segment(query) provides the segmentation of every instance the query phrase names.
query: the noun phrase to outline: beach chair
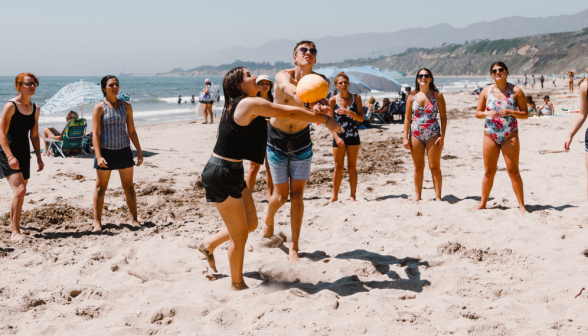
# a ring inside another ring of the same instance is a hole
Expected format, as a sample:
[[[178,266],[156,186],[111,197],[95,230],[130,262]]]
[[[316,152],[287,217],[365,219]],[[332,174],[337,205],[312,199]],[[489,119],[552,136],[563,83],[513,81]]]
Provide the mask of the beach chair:
[[[375,121],[377,123],[387,124],[390,119],[390,113],[389,115],[390,106],[393,104],[390,104],[387,110],[383,112],[374,112],[372,115],[371,121]]]
[[[405,110],[403,107],[406,105],[399,102],[394,102],[390,104],[389,113],[391,122],[395,122],[394,116],[398,115],[400,116],[400,120],[403,124],[404,123],[405,115]]]
[[[87,126],[85,119],[73,119],[69,121],[69,122],[64,131],[62,140],[59,140],[47,138],[44,140],[49,144],[49,148],[56,150],[60,153],[63,158],[65,158],[65,154],[69,153],[72,150],[80,150],[83,154],[87,155],[84,146],[84,137]]]

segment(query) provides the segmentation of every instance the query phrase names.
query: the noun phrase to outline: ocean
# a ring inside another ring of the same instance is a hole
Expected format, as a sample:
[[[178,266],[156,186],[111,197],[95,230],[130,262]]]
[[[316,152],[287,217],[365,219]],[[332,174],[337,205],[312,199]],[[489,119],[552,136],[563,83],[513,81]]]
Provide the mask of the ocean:
[[[221,115],[224,102],[222,94],[222,77],[126,77],[119,77],[121,93],[130,95],[133,108],[135,125],[144,125],[195,120],[203,118],[196,115],[196,105],[192,105],[190,101],[192,95],[198,100],[199,94],[204,87],[204,79],[209,78],[213,84],[219,84],[221,88],[221,101],[214,104],[213,111],[218,119]],[[40,106],[67,84],[82,80],[86,82],[100,83],[101,77],[84,76],[74,77],[39,76],[40,85],[32,101]],[[476,88],[476,83],[483,86],[490,82],[490,78],[484,77],[442,77],[434,79],[442,92],[457,91],[466,91]],[[66,111],[52,115],[41,114],[39,121],[39,129],[41,130],[46,127],[54,127],[61,131],[65,124]],[[0,102],[5,102],[14,97],[17,93],[14,89],[14,77],[0,77]],[[370,92],[366,94],[362,94],[362,98],[372,96],[379,98],[389,97],[394,98],[399,95],[395,92]],[[88,121],[90,131],[92,110],[95,103],[84,106],[83,115]],[[403,85],[414,86],[414,77],[397,80]],[[179,94],[183,100],[181,104],[177,104]],[[80,108],[73,109],[82,115]]]

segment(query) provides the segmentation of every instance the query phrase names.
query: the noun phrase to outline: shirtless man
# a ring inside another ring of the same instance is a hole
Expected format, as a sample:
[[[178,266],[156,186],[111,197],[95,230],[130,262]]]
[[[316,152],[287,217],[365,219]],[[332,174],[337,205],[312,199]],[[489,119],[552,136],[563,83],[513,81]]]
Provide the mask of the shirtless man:
[[[264,238],[271,238],[274,234],[274,217],[279,208],[285,204],[290,196],[291,211],[290,215],[292,236],[289,248],[289,261],[294,264],[299,262],[298,245],[304,209],[303,194],[306,183],[310,176],[312,152],[309,123],[288,119],[280,119],[272,118],[268,130],[267,158],[274,184],[274,192],[269,201],[267,213],[265,219]],[[293,60],[295,64],[294,68],[281,71],[276,76],[275,103],[300,107],[305,107],[299,99],[296,92],[298,81],[305,75],[314,73],[311,68],[316,64],[316,57],[317,51],[314,43],[310,41],[303,41],[298,43],[294,49]],[[326,100],[322,103],[325,107],[325,113],[329,110]],[[329,83],[328,79],[321,75]]]

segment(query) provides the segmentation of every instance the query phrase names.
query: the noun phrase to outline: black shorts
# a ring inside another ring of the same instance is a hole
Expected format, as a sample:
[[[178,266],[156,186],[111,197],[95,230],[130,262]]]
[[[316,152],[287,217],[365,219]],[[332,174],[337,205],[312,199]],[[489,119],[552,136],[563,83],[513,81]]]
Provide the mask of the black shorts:
[[[206,198],[208,202],[222,203],[230,196],[237,199],[242,198],[242,192],[247,186],[244,179],[244,170],[242,162],[232,162],[213,156],[211,156],[202,173],[202,180],[206,193]]]
[[[587,128],[585,135],[585,152],[588,153],[588,130]]]
[[[115,150],[102,148],[100,149],[102,157],[106,160],[107,168],[98,167],[96,156],[94,159],[94,169],[103,170],[116,170],[129,168],[135,165],[132,152],[129,146],[124,148]]]
[[[360,138],[359,136],[357,137],[353,137],[343,138],[343,139],[345,143],[345,147],[348,146],[360,145]],[[333,141],[333,147],[339,147],[336,142],[334,138]]]
[[[28,180],[30,177],[30,154],[27,152],[21,155],[17,155],[14,151],[13,154],[18,161],[19,165],[19,169],[15,170],[11,168],[8,162],[7,157],[4,152],[0,149],[0,179],[6,178],[11,175],[18,173],[22,174],[24,180]]]

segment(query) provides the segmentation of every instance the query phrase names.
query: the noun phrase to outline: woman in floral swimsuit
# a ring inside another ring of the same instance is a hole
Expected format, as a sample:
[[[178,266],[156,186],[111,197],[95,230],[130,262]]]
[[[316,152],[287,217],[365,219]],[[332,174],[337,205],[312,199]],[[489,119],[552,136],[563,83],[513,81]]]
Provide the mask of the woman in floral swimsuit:
[[[504,157],[508,173],[522,213],[527,212],[524,203],[523,183],[519,171],[519,160],[520,144],[518,136],[518,126],[517,119],[528,119],[528,110],[524,93],[520,88],[507,82],[508,70],[507,66],[501,62],[495,62],[490,68],[495,84],[485,88],[480,94],[476,113],[476,117],[485,120],[483,147],[485,174],[483,179],[481,200],[476,209],[484,209],[489,198],[497,168],[497,164],[501,151]]]
[[[415,191],[414,202],[421,200],[422,187],[424,175],[425,161],[425,153],[427,154],[437,201],[441,201],[442,177],[440,166],[441,153],[443,149],[447,123],[445,102],[443,96],[435,86],[432,73],[429,69],[423,68],[417,72],[415,83],[416,88],[407,99],[406,110],[406,116],[404,126],[404,147],[411,151],[415,169],[414,173]],[[441,127],[436,118],[438,113],[440,113]]]

